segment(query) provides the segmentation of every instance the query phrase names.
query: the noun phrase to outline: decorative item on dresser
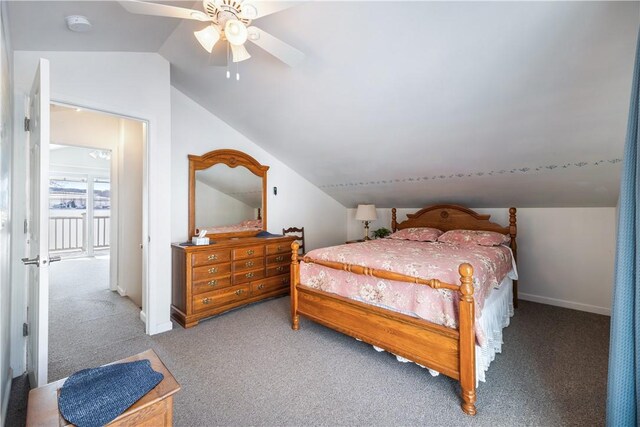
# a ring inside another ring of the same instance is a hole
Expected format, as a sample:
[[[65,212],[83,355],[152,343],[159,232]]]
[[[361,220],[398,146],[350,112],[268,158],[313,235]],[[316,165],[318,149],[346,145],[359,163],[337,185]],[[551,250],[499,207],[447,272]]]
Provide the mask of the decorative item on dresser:
[[[285,295],[289,292],[289,267],[291,244],[296,237],[272,235],[266,231],[267,211],[266,187],[268,166],[262,165],[250,156],[235,150],[215,150],[201,156],[189,155],[189,237],[195,236],[197,230],[205,230],[213,243],[208,245],[172,244],[172,298],[171,317],[183,327],[193,327],[201,320],[241,306],[268,298]]]
[[[296,240],[299,244],[299,254],[304,256],[305,252],[305,246],[304,227],[299,228],[295,227],[290,227],[286,229],[283,228],[283,235],[290,235],[296,237]]]
[[[451,230],[473,230],[477,233],[496,235],[510,246],[461,245],[428,241],[380,239],[353,245],[344,245],[311,251],[302,259],[298,258],[296,242],[292,246],[291,281],[291,313],[293,330],[299,329],[299,315],[450,377],[460,382],[463,412],[475,415],[477,371],[476,358],[481,364],[487,362],[482,351],[496,349],[479,339],[477,333],[483,338],[485,314],[492,328],[499,325],[513,308],[510,291],[513,282],[513,302],[518,297],[513,267],[516,256],[516,208],[509,208],[509,225],[505,227],[489,221],[490,215],[482,215],[464,207],[453,205],[436,205],[408,215],[406,221],[397,223],[395,207],[392,211],[392,230],[424,228],[439,229],[438,233]],[[412,305],[412,309],[392,308],[398,292],[415,302],[425,301],[424,306]],[[425,317],[436,319],[444,317],[444,322],[426,320],[417,313],[431,308],[430,300],[447,306],[423,313]],[[417,271],[428,271],[439,277],[447,277],[446,282],[431,275],[424,277]],[[492,311],[481,309],[483,303],[496,308]],[[359,259],[360,265],[349,263],[349,259]],[[416,271],[410,275],[397,271]],[[480,366],[483,376],[487,364]],[[406,253],[406,261],[402,259],[399,253]],[[393,296],[383,292],[387,287]],[[458,264],[461,258],[470,261]],[[384,282],[382,289],[376,282]]]

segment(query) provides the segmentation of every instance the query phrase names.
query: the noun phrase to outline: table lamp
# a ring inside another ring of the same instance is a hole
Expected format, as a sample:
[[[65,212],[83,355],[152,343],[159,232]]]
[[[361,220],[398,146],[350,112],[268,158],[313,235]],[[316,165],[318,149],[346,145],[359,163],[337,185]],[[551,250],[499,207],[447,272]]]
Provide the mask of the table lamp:
[[[377,215],[375,205],[371,204],[362,204],[358,205],[355,217],[356,220],[360,220],[364,222],[364,240],[370,240],[369,235],[369,222],[377,219]]]

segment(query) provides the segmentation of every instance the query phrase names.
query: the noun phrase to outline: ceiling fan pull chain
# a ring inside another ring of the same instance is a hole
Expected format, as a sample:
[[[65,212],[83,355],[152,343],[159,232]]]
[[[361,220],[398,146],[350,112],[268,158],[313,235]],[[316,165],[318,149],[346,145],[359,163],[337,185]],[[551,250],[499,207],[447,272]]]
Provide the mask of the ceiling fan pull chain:
[[[236,62],[236,80],[238,81],[240,80],[239,67],[238,62]]]
[[[227,50],[226,56],[227,62],[226,60],[227,64],[226,78],[229,79],[230,77],[230,73],[229,64],[230,60],[229,51],[229,44],[227,41],[227,46],[226,44]]]

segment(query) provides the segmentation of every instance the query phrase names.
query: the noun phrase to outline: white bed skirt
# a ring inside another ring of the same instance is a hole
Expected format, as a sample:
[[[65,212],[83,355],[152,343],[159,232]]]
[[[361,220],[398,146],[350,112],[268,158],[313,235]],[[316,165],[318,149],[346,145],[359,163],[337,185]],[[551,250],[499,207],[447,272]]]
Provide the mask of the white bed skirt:
[[[483,348],[476,344],[476,388],[480,381],[485,383],[485,373],[494,359],[496,354],[502,351],[503,337],[502,330],[510,324],[510,318],[514,315],[513,298],[513,280],[507,276],[501,283],[499,287],[493,290],[490,295],[485,301],[481,318],[477,319],[485,333],[487,339]],[[396,355],[397,360],[404,363],[413,362],[405,358]],[[439,375],[439,372],[427,368],[433,377]],[[376,351],[384,351],[384,349],[373,346]]]

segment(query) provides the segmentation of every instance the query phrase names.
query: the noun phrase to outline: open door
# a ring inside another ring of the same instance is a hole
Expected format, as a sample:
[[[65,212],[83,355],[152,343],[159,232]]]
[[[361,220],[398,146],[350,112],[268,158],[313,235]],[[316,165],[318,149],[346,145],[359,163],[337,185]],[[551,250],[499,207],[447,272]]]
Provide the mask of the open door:
[[[27,178],[28,185],[27,206],[27,239],[28,257],[21,259],[29,270],[28,274],[27,343],[27,369],[32,387],[38,387],[47,383],[48,356],[48,305],[49,283],[49,264],[54,259],[49,259],[48,248],[48,199],[49,177],[50,99],[49,64],[48,60],[40,59],[29,98],[25,127],[28,132],[29,148]]]

